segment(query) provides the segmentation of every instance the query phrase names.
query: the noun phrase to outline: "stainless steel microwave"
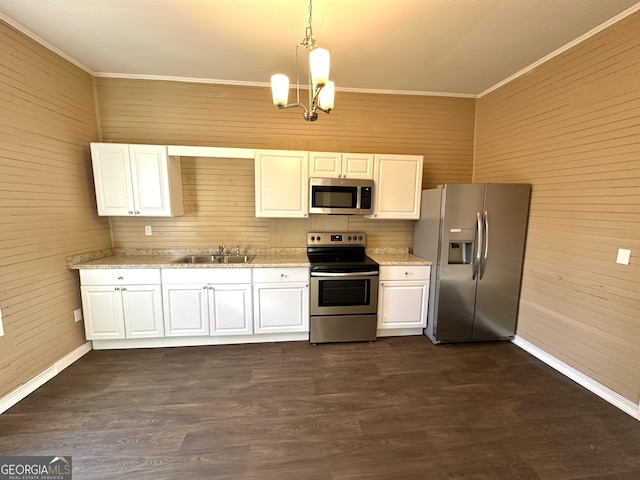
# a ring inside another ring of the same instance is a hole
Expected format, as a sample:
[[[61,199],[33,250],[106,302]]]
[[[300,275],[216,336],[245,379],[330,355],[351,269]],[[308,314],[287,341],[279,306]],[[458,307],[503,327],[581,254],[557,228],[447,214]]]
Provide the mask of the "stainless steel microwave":
[[[314,214],[330,214],[367,215],[373,213],[374,180],[356,179],[332,178],[310,178],[310,190],[309,213]]]

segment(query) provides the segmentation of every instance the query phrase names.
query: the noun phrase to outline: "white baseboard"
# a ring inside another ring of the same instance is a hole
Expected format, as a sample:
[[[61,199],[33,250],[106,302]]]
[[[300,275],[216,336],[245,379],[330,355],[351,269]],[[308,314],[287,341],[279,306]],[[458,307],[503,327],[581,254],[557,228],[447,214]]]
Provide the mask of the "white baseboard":
[[[516,336],[511,342],[529,353],[596,395],[638,420],[640,420],[640,405],[636,404],[581,372],[572,367],[518,336]]]
[[[45,370],[14,390],[9,393],[0,399],[0,414],[4,412],[33,392],[48,381],[87,353],[92,350],[92,343],[88,341],[74,350]]]

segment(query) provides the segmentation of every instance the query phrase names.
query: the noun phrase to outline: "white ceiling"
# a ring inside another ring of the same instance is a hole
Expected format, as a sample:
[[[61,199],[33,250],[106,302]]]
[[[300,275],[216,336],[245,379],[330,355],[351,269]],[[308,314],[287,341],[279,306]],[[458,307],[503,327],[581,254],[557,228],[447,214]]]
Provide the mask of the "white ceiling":
[[[638,0],[315,0],[313,6],[313,31],[318,44],[332,52],[331,77],[338,89],[376,91],[478,95],[573,41],[621,15],[640,9]],[[272,73],[284,73],[295,79],[295,45],[303,39],[308,20],[308,0],[0,0],[0,17],[26,30],[94,74],[109,75],[174,77],[243,84],[268,84]]]

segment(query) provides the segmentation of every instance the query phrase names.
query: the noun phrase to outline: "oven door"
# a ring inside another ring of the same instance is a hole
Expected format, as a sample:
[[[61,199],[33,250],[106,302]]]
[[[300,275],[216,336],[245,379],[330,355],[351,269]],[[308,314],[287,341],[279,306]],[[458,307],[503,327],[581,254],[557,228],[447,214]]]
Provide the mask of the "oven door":
[[[310,315],[342,315],[365,314],[376,314],[377,310],[378,288],[378,271],[362,272],[312,272],[310,284]]]

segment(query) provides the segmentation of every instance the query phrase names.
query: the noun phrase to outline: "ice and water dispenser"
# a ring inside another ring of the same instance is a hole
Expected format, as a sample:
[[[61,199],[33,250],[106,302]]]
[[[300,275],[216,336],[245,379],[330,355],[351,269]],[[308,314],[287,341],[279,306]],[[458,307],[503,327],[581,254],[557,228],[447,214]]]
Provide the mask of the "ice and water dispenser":
[[[451,228],[449,231],[449,241],[448,264],[471,264],[473,257],[473,240],[475,229],[455,228]]]

